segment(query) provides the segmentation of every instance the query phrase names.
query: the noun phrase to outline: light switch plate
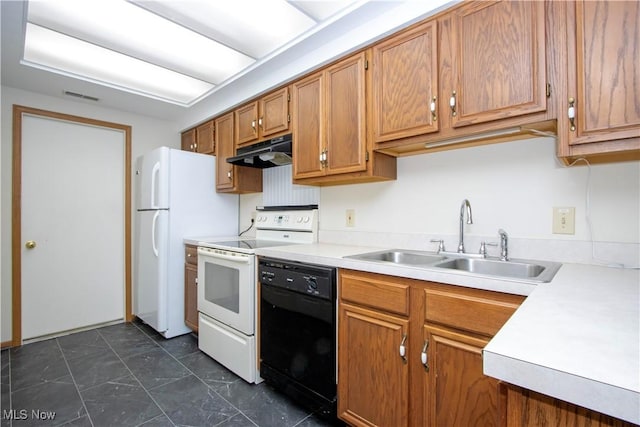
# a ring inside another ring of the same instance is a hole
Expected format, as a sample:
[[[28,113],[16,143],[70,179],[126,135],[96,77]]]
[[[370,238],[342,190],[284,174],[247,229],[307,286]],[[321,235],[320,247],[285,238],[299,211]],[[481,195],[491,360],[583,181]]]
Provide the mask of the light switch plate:
[[[575,234],[575,207],[553,207],[553,234]]]

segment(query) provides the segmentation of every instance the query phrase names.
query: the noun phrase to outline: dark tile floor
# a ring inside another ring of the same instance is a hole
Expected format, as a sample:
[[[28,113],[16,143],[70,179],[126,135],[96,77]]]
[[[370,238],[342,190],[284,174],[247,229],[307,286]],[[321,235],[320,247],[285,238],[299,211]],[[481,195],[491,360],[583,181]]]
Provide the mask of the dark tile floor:
[[[197,337],[186,335],[166,340],[144,324],[133,323],[110,326],[25,345],[18,348],[2,350],[0,355],[1,367],[0,383],[2,416],[0,427],[45,426],[154,426],[219,426],[230,427],[253,426],[302,427],[325,426],[325,422],[264,384],[250,385],[200,351],[197,346]]]

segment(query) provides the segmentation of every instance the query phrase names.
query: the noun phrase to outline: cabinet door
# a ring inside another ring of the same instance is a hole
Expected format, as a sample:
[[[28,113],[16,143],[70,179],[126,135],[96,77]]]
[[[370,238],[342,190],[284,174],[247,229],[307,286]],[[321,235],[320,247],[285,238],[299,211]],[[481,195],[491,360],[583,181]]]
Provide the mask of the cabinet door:
[[[457,127],[528,114],[546,110],[545,12],[545,3],[541,1],[481,1],[468,3],[455,11],[452,23],[452,44],[454,51],[452,55],[452,88],[443,88],[442,96],[450,97],[450,111],[452,127]]]
[[[327,174],[337,174],[364,171],[366,170],[366,142],[365,119],[366,114],[365,99],[365,53],[363,52],[340,62],[325,70],[326,88],[326,164],[328,169]]]
[[[196,137],[196,129],[194,128],[182,133],[181,136],[181,149],[187,151],[195,151]]]
[[[403,340],[408,334],[408,321],[398,317],[386,315],[372,310],[368,310],[346,304],[340,304],[339,332],[338,415],[350,425],[385,426],[403,427],[408,425],[408,393],[409,382],[407,362],[399,355],[399,348]],[[405,342],[407,356],[411,343]]]
[[[286,87],[260,99],[259,108],[260,116],[258,120],[258,124],[261,137],[268,137],[285,131],[289,129],[289,89]]]
[[[185,323],[188,327],[197,332],[198,330],[197,292],[197,265],[185,264]]]
[[[381,142],[438,131],[437,110],[436,112],[438,90],[437,21],[433,20],[374,46],[372,50],[373,125],[374,142]],[[432,101],[434,110],[431,110]]]
[[[196,128],[196,150],[198,153],[211,154],[215,154],[214,126],[213,121],[209,121],[201,125]]]
[[[323,95],[324,91],[324,82],[321,72],[292,84],[292,98],[291,105],[293,142],[292,140],[293,174],[293,179],[316,177],[324,174],[323,165],[320,160],[320,156],[323,149],[324,129],[323,119],[324,115]]]
[[[231,157],[235,154],[233,116],[232,112],[215,119],[215,126],[216,130],[215,139],[217,149],[216,166],[216,186],[217,190],[233,189],[234,184],[234,166],[226,162],[227,157]]]
[[[569,5],[568,20],[570,24],[575,23],[575,30],[569,26],[568,43],[568,97],[574,99],[575,113],[575,127],[569,129],[569,145],[637,137],[640,133],[640,67],[638,56],[640,49],[640,4],[636,1],[602,1],[596,2],[580,0]],[[567,116],[569,99],[560,112],[562,120],[568,120]]]
[[[483,375],[482,349],[489,341],[425,324],[423,333],[424,343],[428,343],[427,350],[427,370],[423,365],[424,389],[425,401],[423,405],[425,424],[432,427],[449,426],[474,426],[481,427],[502,426],[506,411],[506,403],[500,390],[500,384],[498,380]]]
[[[235,111],[235,121],[236,145],[239,146],[258,140],[258,101],[246,105],[236,110]]]

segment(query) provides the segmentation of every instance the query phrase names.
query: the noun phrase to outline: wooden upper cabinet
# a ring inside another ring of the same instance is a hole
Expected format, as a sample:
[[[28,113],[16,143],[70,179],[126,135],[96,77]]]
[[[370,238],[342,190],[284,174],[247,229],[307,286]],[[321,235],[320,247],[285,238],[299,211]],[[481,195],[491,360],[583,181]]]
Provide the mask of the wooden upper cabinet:
[[[183,132],[181,135],[181,149],[187,151],[195,151],[196,147],[195,148],[196,140],[196,128]]]
[[[233,135],[234,131],[233,125],[234,121],[233,113],[229,113],[215,119],[215,126],[217,130],[215,136],[217,149],[216,168],[216,187],[218,191],[232,189],[233,187],[233,165],[226,162],[226,158],[235,156],[234,141]]]
[[[289,115],[289,88],[285,87],[235,110],[235,120],[236,146],[241,146],[255,142],[265,138],[274,137],[286,133],[289,129],[290,116]]]
[[[258,140],[258,102],[256,101],[235,110],[235,122],[236,144],[238,146]]]
[[[262,137],[268,137],[288,131],[290,122],[289,109],[289,103],[290,99],[289,92],[289,88],[286,87],[263,97],[259,101],[259,109],[260,115],[258,119],[259,132]]]
[[[196,145],[195,149],[198,153],[209,154],[215,154],[214,122],[211,120],[196,128]]]
[[[324,82],[323,73],[319,72],[292,84],[291,108],[292,114],[292,125],[293,141],[292,145],[293,167],[293,176],[299,179],[319,176],[323,175],[323,164],[320,156],[324,149],[324,104],[323,100],[324,92]]]
[[[437,20],[431,20],[380,43],[373,47],[371,64],[373,96],[373,118],[372,122],[374,142],[381,142],[438,131],[437,108],[438,82],[438,49]]]
[[[234,113],[230,112],[215,119],[215,142],[217,149],[216,166],[216,188],[218,192],[239,193],[262,192],[262,169],[236,166],[226,162],[226,158],[235,156],[234,123]]]
[[[353,182],[363,178],[375,180],[373,168],[369,166],[368,152],[370,148],[367,140],[366,127],[366,52],[361,52],[328,67],[319,72],[293,84],[292,89],[294,179],[328,178],[324,181],[301,181],[301,183],[325,183],[331,180],[349,179],[360,173]],[[395,179],[395,161],[387,174],[383,179]]]
[[[568,75],[567,93],[559,114],[568,144],[560,150],[560,155],[613,154],[626,151],[635,159],[640,158],[640,63],[637,55],[640,50],[640,4],[636,1],[580,1],[567,3]],[[569,108],[573,106],[573,123],[569,119]],[[601,143],[590,146],[591,143]]]
[[[366,162],[367,148],[366,140],[365,69],[365,53],[363,52],[338,63],[325,70],[326,82],[326,125],[325,168],[327,174],[336,174],[363,171],[367,168]]]
[[[466,3],[454,11],[452,16],[451,47],[453,51],[451,58],[452,87],[443,87],[442,96],[448,100],[452,127],[460,127],[528,114],[546,110],[546,87],[547,83],[545,49],[545,1],[475,1]]]

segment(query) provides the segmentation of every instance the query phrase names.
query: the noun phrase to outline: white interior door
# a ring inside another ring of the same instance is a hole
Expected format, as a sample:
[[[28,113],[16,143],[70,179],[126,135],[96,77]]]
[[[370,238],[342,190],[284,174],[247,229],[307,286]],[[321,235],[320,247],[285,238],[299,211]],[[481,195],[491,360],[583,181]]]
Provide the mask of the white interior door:
[[[22,178],[21,232],[23,240],[21,265],[22,311],[22,339],[29,339],[44,336],[124,318],[125,268],[124,242],[125,238],[125,184],[124,179],[125,135],[123,131],[38,116],[24,115],[22,122]]]

